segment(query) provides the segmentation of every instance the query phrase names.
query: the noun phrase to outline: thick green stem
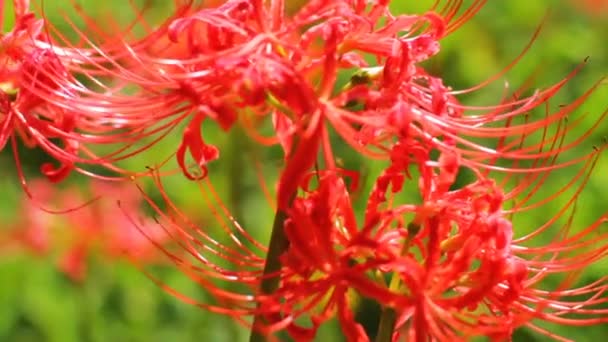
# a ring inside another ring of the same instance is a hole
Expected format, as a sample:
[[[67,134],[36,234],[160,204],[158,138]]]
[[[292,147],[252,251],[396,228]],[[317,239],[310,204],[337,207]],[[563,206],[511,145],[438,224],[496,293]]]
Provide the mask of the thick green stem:
[[[394,329],[396,321],[396,313],[394,309],[390,307],[384,307],[381,315],[377,334],[374,342],[391,342]],[[398,289],[400,284],[400,278],[395,274],[393,274],[389,287],[390,290],[394,291]]]
[[[375,342],[391,342],[394,331],[397,315],[394,309],[390,307],[384,307],[382,311],[378,328],[378,332],[375,339]],[[411,237],[415,236],[420,230],[420,225],[413,222],[408,225],[408,237],[405,241],[401,254],[405,254],[409,249],[412,241]],[[389,290],[394,291],[399,291],[401,284],[400,278],[397,274],[393,274],[389,286]]]
[[[375,339],[375,342],[391,342],[394,329],[396,321],[396,312],[391,308],[387,307],[383,309],[380,319],[378,332]]]
[[[273,294],[278,289],[280,281],[279,272],[281,268],[280,257],[289,247],[289,242],[285,234],[284,228],[285,222],[288,216],[286,209],[291,207],[297,192],[298,184],[306,172],[314,165],[319,148],[323,126],[322,121],[316,121],[312,134],[306,134],[302,135],[301,139],[295,139],[293,149],[289,154],[289,160],[281,174],[277,196],[277,208],[272,229],[268,252],[261,282],[260,290],[261,294]],[[259,313],[254,318],[250,342],[259,342],[266,341],[266,337],[259,331],[262,326],[271,322],[265,322],[265,316]],[[272,103],[274,98],[269,95],[268,100]]]
[[[280,279],[278,275],[281,265],[279,258],[288,249],[289,242],[284,232],[284,225],[287,215],[282,209],[277,209],[272,229],[267,257],[265,263],[260,289],[262,294],[273,294],[278,288]],[[255,329],[266,323],[263,315],[255,315],[250,338],[250,342],[262,342],[266,341],[266,337]],[[277,275],[269,276],[273,274]]]

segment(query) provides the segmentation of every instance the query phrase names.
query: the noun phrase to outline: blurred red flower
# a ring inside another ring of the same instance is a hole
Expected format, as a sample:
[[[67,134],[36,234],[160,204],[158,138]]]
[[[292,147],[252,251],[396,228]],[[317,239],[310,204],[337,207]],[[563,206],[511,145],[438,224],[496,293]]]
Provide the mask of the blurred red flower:
[[[134,262],[144,264],[160,262],[158,250],[148,239],[152,238],[159,244],[166,242],[168,237],[152,218],[146,218],[142,212],[142,199],[137,189],[129,184],[123,185],[93,181],[86,192],[76,186],[60,191],[47,182],[40,180],[31,182],[30,190],[36,194],[35,202],[25,196],[21,205],[19,218],[10,233],[15,241],[39,255],[59,256],[59,269],[75,281],[83,281],[86,277],[88,258],[97,255],[111,259],[125,258]],[[132,223],[133,217],[138,217],[142,228],[146,230],[146,235],[142,234]],[[97,197],[92,201],[87,203],[86,198]]]
[[[580,0],[578,1],[573,1],[574,5],[587,13],[592,16],[597,16],[602,17],[608,15],[608,0]]]

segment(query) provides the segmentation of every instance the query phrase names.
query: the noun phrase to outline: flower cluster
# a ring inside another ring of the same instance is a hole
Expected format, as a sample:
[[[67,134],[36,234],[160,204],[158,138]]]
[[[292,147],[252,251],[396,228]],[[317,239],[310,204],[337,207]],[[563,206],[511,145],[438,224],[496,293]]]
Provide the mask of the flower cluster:
[[[88,260],[96,251],[112,260],[124,258],[142,264],[164,263],[157,248],[136,229],[124,212],[134,215],[142,212],[141,204],[142,200],[137,190],[131,187],[105,183],[97,181],[92,183],[86,194],[81,189],[74,187],[60,191],[47,181],[37,180],[30,185],[30,190],[37,195],[37,203],[25,198],[18,210],[19,218],[4,234],[3,251],[26,248],[37,255],[57,257],[58,269],[75,282],[84,281],[87,274]],[[146,228],[147,233],[159,244],[169,243],[169,236],[150,218],[138,223]],[[86,198],[91,194],[96,197],[86,203]],[[120,207],[116,205],[115,197],[120,198]],[[44,205],[45,211],[39,209]]]
[[[61,166],[43,165],[42,173],[57,182],[74,170],[100,178],[115,178],[93,173],[86,165],[102,165],[120,177],[151,176],[161,193],[163,206],[142,191],[177,250],[164,246],[129,214],[132,224],[149,237],[179,269],[201,285],[214,300],[196,305],[231,316],[253,326],[252,340],[261,340],[283,330],[296,340],[312,340],[321,324],[336,317],[348,341],[366,341],[370,338],[356,318],[357,297],[375,301],[383,311],[376,340],[466,340],[475,335],[507,340],[514,330],[524,325],[556,338],[537,321],[574,325],[589,325],[608,321],[608,278],[579,285],[581,270],[602,260],[608,252],[608,234],[599,229],[608,222],[608,213],[600,213],[594,220],[577,227],[574,220],[575,206],[606,145],[580,150],[608,113],[598,114],[590,128],[580,128],[589,121],[576,111],[593,92],[597,84],[568,105],[554,106],[549,102],[577,73],[584,63],[551,87],[534,91],[505,89],[505,96],[495,105],[472,106],[461,103],[460,97],[483,88],[502,76],[520,57],[501,73],[470,89],[455,90],[423,66],[440,51],[440,42],[474,16],[487,1],[437,1],[426,13],[393,14],[388,0],[303,0],[288,11],[284,0],[231,0],[204,5],[185,0],[175,0],[173,13],[163,22],[152,27],[140,15],[135,23],[147,28],[144,36],[108,34],[94,25],[90,33],[78,31],[79,43],[71,43],[27,10],[27,1],[15,1],[16,26],[2,38],[2,127],[0,148],[19,137],[53,156]],[[222,165],[222,147],[202,135],[206,126],[225,133],[238,129],[247,141],[260,149],[281,148],[282,160],[277,173],[257,169],[275,216],[268,248],[256,240],[248,227],[242,227],[213,185],[213,165]],[[179,170],[199,188],[209,209],[209,227],[200,227],[186,217],[172,201],[162,183],[163,172],[126,170],[116,164],[155,145],[173,132],[179,132],[181,139],[174,153]],[[360,173],[343,165],[340,154],[346,149],[380,166],[370,177],[368,190]],[[537,227],[518,227],[517,217],[548,208],[549,201],[564,204]],[[560,175],[561,170],[573,171],[573,178],[535,196]],[[187,302],[194,300],[168,289]]]

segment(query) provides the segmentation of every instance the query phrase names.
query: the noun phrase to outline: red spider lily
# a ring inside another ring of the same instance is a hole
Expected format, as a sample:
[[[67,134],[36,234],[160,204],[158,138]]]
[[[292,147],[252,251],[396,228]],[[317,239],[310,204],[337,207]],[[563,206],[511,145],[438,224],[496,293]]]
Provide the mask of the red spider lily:
[[[77,91],[69,87],[82,87],[75,77],[78,71],[83,67],[80,56],[92,56],[92,51],[72,46],[61,46],[54,41],[48,31],[50,27],[41,19],[37,19],[34,13],[29,11],[29,0],[14,0],[15,24],[11,31],[1,36],[0,49],[0,149],[4,148],[10,139],[20,175],[24,184],[17,144],[19,138],[29,148],[37,147],[43,150],[58,162],[58,166],[48,163],[42,165],[41,171],[50,181],[57,182],[65,178],[73,170],[88,172],[79,168],[76,163],[92,163],[106,165],[109,169],[119,172],[123,170],[111,165],[112,159],[96,156],[84,143],[103,142],[103,137],[92,135],[101,133],[108,130],[104,115],[91,111],[80,113],[72,110],[70,105],[52,103],[47,95],[51,92],[65,96],[74,95]]]
[[[335,176],[321,177],[319,188],[305,198],[297,198],[290,210],[291,215],[285,226],[290,246],[283,258],[284,273],[278,293],[280,309],[290,323],[299,315],[310,316],[313,329],[289,327],[292,335],[309,340],[319,324],[334,314],[338,315],[345,335],[350,342],[368,340],[362,329],[356,325],[348,302],[353,290],[393,310],[396,316],[395,341],[402,336],[414,340],[466,340],[476,334],[501,339],[508,338],[516,328],[526,325],[555,338],[560,338],[537,326],[534,320],[543,320],[557,324],[590,325],[608,320],[608,311],[600,307],[608,301],[604,296],[608,285],[604,278],[580,287],[573,285],[584,268],[601,260],[608,251],[608,235],[600,233],[600,227],[608,222],[606,214],[584,229],[575,229],[567,212],[577,200],[596,159],[592,157],[573,181],[558,190],[552,200],[583,180],[565,206],[545,224],[518,240],[512,237],[520,230],[513,226],[507,215],[539,207],[541,203],[529,204],[531,195],[523,191],[539,176],[531,174],[511,192],[504,194],[494,182],[480,175],[477,180],[457,190],[449,190],[460,164],[455,155],[441,156],[438,162],[438,173],[429,166],[429,150],[421,146],[398,146],[392,165],[379,177],[368,201],[366,217],[362,227],[358,230],[347,191]],[[396,204],[408,174],[409,163],[418,168],[421,204]],[[555,226],[559,222],[565,224],[549,245],[529,246],[536,236]],[[553,290],[544,289],[541,280],[560,274],[564,280]],[[505,201],[511,198],[519,200],[513,210],[504,210]],[[391,188],[390,200],[386,192]]]
[[[333,128],[350,146],[371,158],[388,158],[392,145],[398,140],[411,135],[443,151],[457,149],[465,165],[496,169],[494,159],[529,160],[545,157],[534,152],[536,147],[521,148],[516,144],[505,143],[500,150],[490,142],[480,143],[481,139],[502,140],[535,134],[567,117],[589,94],[584,95],[570,106],[553,111],[535,121],[515,124],[517,118],[533,109],[544,105],[575,75],[575,71],[553,86],[522,98],[520,89],[494,106],[464,106],[456,97],[482,88],[511,68],[528,49],[501,73],[470,89],[455,91],[439,78],[429,75],[419,64],[439,52],[439,41],[462,25],[486,3],[478,0],[463,10],[461,1],[438,2],[424,15],[391,15],[387,1],[377,1],[368,6],[362,1],[308,1],[291,16],[284,15],[284,2],[279,0],[268,3],[232,0],[215,7],[202,7],[187,1],[176,1],[174,14],[144,38],[130,42],[102,34],[101,43],[96,44],[81,33],[89,48],[58,50],[70,56],[70,76],[52,74],[62,87],[31,90],[57,107],[69,109],[78,119],[80,134],[70,134],[72,141],[96,144],[123,144],[117,151],[81,162],[100,162],[110,165],[150,147],[182,122],[187,122],[182,141],[176,152],[178,162],[185,175],[192,179],[206,175],[206,164],[219,157],[219,150],[203,138],[200,127],[208,120],[215,120],[223,130],[229,130],[237,120],[256,141],[265,145],[281,143],[289,161],[287,170],[298,169],[299,173],[285,173],[295,183],[312,165],[294,156],[305,155],[321,147],[329,168],[333,157],[325,126]],[[262,133],[264,118],[271,118],[274,133],[270,137]],[[93,86],[73,82],[72,73],[87,78]],[[188,159],[204,172],[200,175],[190,174]],[[338,85],[337,78],[351,74],[350,82]],[[371,65],[365,57],[374,57],[376,62]]]
[[[464,186],[455,187],[456,174],[464,169],[458,153],[442,153],[435,162],[430,156],[433,148],[413,140],[393,147],[391,163],[376,179],[374,188],[367,199],[365,216],[359,224],[351,198],[352,189],[345,186],[344,177],[357,175],[336,170],[319,171],[303,178],[302,189],[287,208],[284,229],[289,245],[281,257],[281,267],[275,272],[262,275],[263,265],[261,257],[266,251],[232,216],[213,188],[213,175],[200,184],[212,216],[202,228],[182,214],[163,189],[160,179],[156,180],[168,210],[162,210],[150,200],[172,237],[189,257],[163,247],[169,258],[215,299],[209,303],[200,303],[159,282],[171,293],[190,303],[243,320],[244,315],[264,316],[268,325],[259,327],[266,335],[284,329],[297,341],[313,340],[318,327],[330,318],[338,318],[347,341],[368,341],[367,335],[354,318],[358,295],[372,299],[395,315],[393,339],[464,341],[473,336],[488,336],[498,340],[507,339],[518,327],[529,327],[557,339],[564,339],[536,325],[540,321],[563,325],[584,326],[608,321],[605,292],[608,288],[605,277],[581,286],[576,284],[585,268],[598,263],[608,252],[608,235],[600,230],[608,221],[606,213],[584,227],[573,226],[574,208],[599,157],[600,149],[589,155],[571,181],[555,189],[555,194],[536,200],[534,195],[541,186],[560,180],[556,168],[565,169],[568,162],[558,164],[554,155],[536,161],[530,169],[543,170],[520,177],[515,172],[497,182],[481,171],[472,170],[476,178]],[[532,214],[548,202],[567,199],[545,223],[534,229],[517,226],[518,216]],[[271,293],[259,292],[259,284],[265,277],[279,277],[278,289]],[[554,234],[549,244],[539,245],[536,237],[547,232]],[[413,194],[409,183],[418,177],[418,197]],[[559,280],[553,289],[547,279]],[[549,148],[559,149],[559,142]]]
[[[123,258],[146,264],[158,262],[158,252],[154,245],[150,244],[148,239],[137,230],[115,204],[118,199],[123,208],[134,214],[142,211],[139,205],[141,200],[136,189],[132,187],[106,184],[98,182],[93,183],[89,190],[99,199],[83,207],[76,207],[83,202],[84,194],[74,188],[60,193],[47,182],[35,181],[30,184],[31,191],[37,195],[37,204],[26,197],[20,209],[20,217],[16,224],[17,228],[11,230],[13,242],[26,247],[40,255],[59,254],[59,269],[75,281],[83,281],[86,277],[88,258],[96,252],[100,252],[106,257],[114,259]],[[161,243],[166,240],[167,235],[155,227],[154,221],[149,219],[139,222],[147,228],[147,233]],[[47,208],[75,208],[69,210],[65,210],[60,214],[51,214],[38,208],[41,204]]]
[[[97,156],[86,144],[108,144],[103,134],[111,131],[119,137],[120,116],[91,108],[80,112],[74,110],[71,103],[52,102],[50,95],[73,98],[84,86],[76,77],[83,74],[83,70],[99,66],[99,61],[94,59],[97,50],[81,48],[82,42],[61,45],[67,42],[61,34],[54,40],[50,33],[54,28],[41,19],[37,19],[34,13],[29,11],[29,1],[14,0],[15,24],[11,32],[2,35],[0,43],[0,147],[2,150],[10,139],[14,151],[18,168],[21,175],[21,164],[17,149],[17,138],[21,140],[28,148],[39,147],[58,162],[59,166],[48,163],[42,165],[41,171],[50,180],[54,182],[62,181],[73,169],[94,176],[89,170],[81,169],[77,163],[100,164],[121,174],[126,171],[111,164],[121,159],[114,154],[122,152],[127,148],[123,147],[113,154]],[[99,46],[108,54],[113,53],[117,59],[117,52],[110,47],[113,42],[109,40]],[[132,41],[133,48],[147,43],[145,39],[137,42]],[[124,85],[113,89],[103,88],[107,92],[119,92],[118,88],[123,89]],[[138,135],[130,134],[131,139],[139,139]],[[91,37],[85,37],[84,42],[90,42]],[[79,103],[87,106],[83,97]],[[102,38],[109,39],[107,35],[100,34]],[[103,76],[108,77],[108,68]],[[90,64],[85,66],[83,59]]]
[[[368,148],[356,138],[361,126],[384,127],[392,113],[372,108],[368,111],[354,112],[341,109],[348,101],[381,102],[373,89],[378,85],[393,94],[398,83],[414,82],[419,69],[415,66],[438,52],[438,40],[461,25],[480,8],[484,1],[477,1],[460,16],[456,16],[461,6],[460,2],[447,2],[441,9],[437,3],[432,9],[439,11],[420,15],[393,16],[388,10],[388,2],[378,2],[369,7],[362,1],[312,1],[305,4],[292,16],[284,16],[284,1],[273,1],[267,7],[261,2],[232,0],[214,8],[198,8],[187,2],[176,2],[176,13],[146,38],[134,44],[121,41],[117,44],[94,45],[90,40],[91,48],[70,50],[70,57],[80,63],[81,67],[69,67],[71,71],[90,79],[95,86],[86,88],[70,79],[62,78],[61,89],[40,90],[36,93],[60,108],[68,108],[86,122],[97,124],[102,128],[87,126],[92,132],[107,133],[97,137],[87,136],[86,141],[103,143],[122,142],[129,146],[145,137],[155,136],[152,141],[159,139],[178,123],[191,118],[177,154],[180,166],[188,177],[196,178],[187,171],[186,152],[190,152],[192,159],[200,168],[217,157],[217,151],[201,137],[200,126],[207,118],[217,121],[223,129],[229,129],[238,117],[256,140],[264,144],[281,142],[287,154],[297,154],[292,149],[293,134],[310,136],[325,119],[355,148],[373,156],[382,156],[380,152]],[[384,70],[383,81],[347,85],[345,90],[335,94],[337,76],[351,69],[367,67],[366,54],[374,55]],[[433,107],[437,111],[455,111],[441,106],[439,99],[425,97],[424,91],[411,86],[401,88],[403,100],[414,97],[423,103],[410,102],[413,107]],[[277,137],[265,137],[257,131],[262,117],[272,117]],[[109,163],[129,156],[148,147],[152,143],[128,152],[126,147],[99,159]],[[179,44],[186,43],[186,49],[169,47],[159,50],[166,38]],[[120,91],[128,85],[137,87],[134,95],[127,95]],[[433,95],[448,97],[446,88]],[[111,84],[104,82],[103,77],[109,77]]]
[[[153,31],[141,39],[125,40],[133,27],[140,24],[150,31],[149,25],[145,20],[143,14],[144,9],[126,31],[114,24],[113,36],[105,32],[90,18],[84,12],[79,11],[89,26],[89,31],[80,31],[74,26],[82,41],[73,44],[51,25],[47,25],[45,29],[52,32],[55,36],[48,35],[49,42],[34,41],[35,45],[40,47],[53,54],[64,66],[66,73],[62,74],[50,69],[31,70],[24,73],[25,83],[22,87],[59,109],[68,111],[76,119],[74,132],[59,134],[79,144],[79,152],[66,155],[73,164],[101,164],[118,173],[127,172],[113,164],[146,149],[162,137],[168,134],[172,127],[189,114],[183,114],[183,98],[171,100],[157,88],[148,94],[150,98],[126,95],[137,85],[150,89],[154,82],[147,84],[148,79],[131,66],[132,72],[121,64],[133,63],[126,58],[140,50],[155,51],[162,36]],[[215,159],[204,148],[213,149],[205,145],[199,133],[198,140],[194,128],[186,136],[192,136],[177,154],[181,155],[190,148],[194,156],[208,160]],[[183,16],[189,10],[199,8],[190,1],[176,1],[176,8],[175,16]],[[92,145],[113,145],[117,143],[123,144],[114,151],[98,155],[88,147]],[[58,87],[34,87],[37,74],[52,79]],[[136,144],[157,132],[159,136],[143,147]],[[152,128],[141,125],[140,121],[149,122],[154,116],[154,124],[160,126]],[[107,178],[76,166],[78,171],[100,178]],[[187,81],[180,85],[186,93],[192,88]],[[204,117],[202,111],[194,120],[200,124]],[[152,104],[149,98],[158,99],[162,97],[163,101]],[[91,32],[98,39],[98,45],[90,36]],[[134,172],[128,172],[129,176],[133,176]],[[109,79],[111,84],[104,84]],[[178,118],[170,118],[177,114]],[[170,113],[165,112],[169,107]],[[86,81],[80,81],[77,77]]]
[[[58,85],[50,78],[45,76],[40,70],[51,69],[60,74],[67,73],[61,63],[50,50],[38,48],[36,41],[44,41],[44,35],[41,31],[43,23],[35,18],[33,14],[28,12],[28,1],[15,1],[15,25],[12,32],[2,35],[0,44],[2,51],[0,62],[0,76],[2,88],[0,92],[0,149],[4,148],[10,138],[16,154],[16,140],[19,136],[27,147],[39,147],[55,157],[62,165],[58,168],[46,163],[42,167],[42,171],[51,181],[58,181],[64,178],[74,166],[66,156],[77,154],[78,144],[65,136],[74,129],[74,118],[69,111],[47,105],[43,98],[32,92],[29,88],[40,87],[56,89]],[[62,147],[50,141],[55,137],[64,143]],[[23,87],[24,81],[28,84],[27,88]],[[16,158],[18,166],[20,158]],[[28,78],[24,75],[32,75]]]

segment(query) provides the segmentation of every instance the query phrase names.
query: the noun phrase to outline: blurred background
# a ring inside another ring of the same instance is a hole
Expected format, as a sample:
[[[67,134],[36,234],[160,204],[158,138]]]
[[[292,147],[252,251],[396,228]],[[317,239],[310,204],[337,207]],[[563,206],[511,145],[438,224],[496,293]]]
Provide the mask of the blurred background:
[[[133,220],[161,242],[166,238],[145,209],[143,195],[131,184],[103,184],[75,174],[59,185],[50,185],[39,177],[38,167],[48,159],[40,150],[21,147],[20,154],[30,189],[37,202],[50,209],[74,208],[100,194],[122,199],[120,208],[114,200],[101,200],[65,215],[50,215],[25,198],[15,171],[12,153],[6,148],[0,155],[0,341],[15,342],[130,341],[246,341],[248,332],[226,317],[215,315],[180,301],[157,286],[141,270],[151,268],[161,280],[197,298],[197,286],[173,268],[134,226]],[[476,17],[442,42],[441,54],[426,64],[429,71],[444,78],[444,82],[457,90],[474,86],[500,71],[520,53],[542,22],[542,32],[522,61],[495,84],[461,100],[468,104],[494,104],[499,101],[506,80],[515,89],[533,75],[532,87],[544,87],[559,81],[588,56],[590,60],[581,73],[558,94],[553,104],[567,103],[583,93],[608,72],[608,1],[599,0],[510,0],[506,1],[490,1]],[[248,226],[256,227],[252,234],[266,242],[273,213],[264,204],[246,153],[250,149],[237,132],[225,137],[212,131],[207,134],[224,152],[226,168],[237,172],[223,172],[214,178],[218,189]],[[75,3],[92,18],[112,18],[126,22],[136,16],[126,1],[54,0],[44,2],[42,7],[48,20],[68,36],[75,37],[69,18],[78,27],[87,22],[74,8]],[[605,158],[600,162],[578,203],[576,224],[583,226],[607,208],[608,169]],[[178,177],[170,177],[164,182],[175,203],[196,223],[210,219],[201,213],[198,187]],[[553,332],[576,341],[597,341],[608,335],[608,325],[579,329],[551,326]],[[588,127],[608,106],[608,92],[604,84],[579,111],[588,112]],[[137,6],[150,5],[149,21],[161,20],[171,6],[170,0],[132,1]],[[393,9],[401,14],[428,8],[429,1],[393,1]],[[546,214],[540,211],[516,219],[516,226],[525,231],[542,223]],[[377,319],[378,309],[363,302],[359,308],[361,320],[372,329]],[[376,167],[345,151],[345,162],[370,173]],[[334,324],[322,328],[317,341],[341,341]],[[605,275],[608,264],[604,262],[585,272],[583,279],[588,282]],[[549,339],[534,332],[521,329],[514,337],[514,341],[543,341]],[[178,137],[171,137],[153,153],[166,156],[177,145]],[[552,178],[545,186],[564,184],[573,174],[562,172]],[[590,138],[591,144],[600,143],[602,137],[608,135],[608,128],[604,124]],[[150,153],[129,161],[129,165],[148,165]],[[6,4],[4,31],[9,30],[12,21],[10,4]],[[586,153],[591,145],[586,145],[574,153]],[[264,156],[275,161],[280,159],[276,156]],[[557,201],[551,205],[557,208],[562,202]],[[206,296],[200,293],[199,300],[204,301]],[[126,218],[125,211],[135,213]]]

